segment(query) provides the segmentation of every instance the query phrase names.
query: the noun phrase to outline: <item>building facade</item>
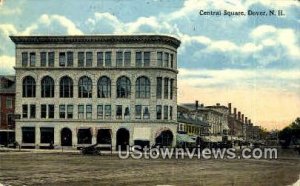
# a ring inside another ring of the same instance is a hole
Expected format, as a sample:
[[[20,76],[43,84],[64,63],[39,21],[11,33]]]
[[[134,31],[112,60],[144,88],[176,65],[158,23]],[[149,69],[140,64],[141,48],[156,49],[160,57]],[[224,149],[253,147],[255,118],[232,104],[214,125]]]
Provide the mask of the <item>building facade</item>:
[[[51,144],[57,147],[66,146],[76,148],[93,144],[100,144],[109,145],[114,149],[118,146],[140,144],[153,145],[174,146],[176,141],[177,117],[177,50],[181,41],[169,36],[155,35],[136,35],[128,36],[106,35],[100,36],[11,36],[12,41],[16,44],[16,106],[15,113],[21,117],[16,122],[16,141],[23,147],[46,148]]]

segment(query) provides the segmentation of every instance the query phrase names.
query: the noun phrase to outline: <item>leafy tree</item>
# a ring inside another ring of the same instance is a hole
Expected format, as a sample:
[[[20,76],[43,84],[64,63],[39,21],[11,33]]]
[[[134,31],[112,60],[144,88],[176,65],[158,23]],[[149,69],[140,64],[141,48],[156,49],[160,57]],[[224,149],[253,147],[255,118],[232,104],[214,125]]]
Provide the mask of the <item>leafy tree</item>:
[[[297,144],[300,139],[300,118],[299,116],[296,120],[279,132],[279,138],[282,146],[284,147],[288,147],[291,143],[292,141],[292,144]]]

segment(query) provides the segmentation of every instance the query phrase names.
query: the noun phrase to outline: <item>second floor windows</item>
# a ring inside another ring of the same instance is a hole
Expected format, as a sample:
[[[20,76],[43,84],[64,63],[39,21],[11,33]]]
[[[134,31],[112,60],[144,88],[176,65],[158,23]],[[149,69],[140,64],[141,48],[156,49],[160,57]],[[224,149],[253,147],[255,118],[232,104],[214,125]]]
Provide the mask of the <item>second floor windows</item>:
[[[117,98],[129,98],[131,93],[131,83],[129,79],[130,78],[128,78],[124,76],[123,76],[119,78],[118,77],[117,84]]]
[[[29,105],[22,105],[22,118],[36,118],[36,105],[31,104]]]
[[[98,90],[98,98],[107,98],[111,97],[111,82],[109,78],[105,76],[101,77],[98,81],[98,86],[97,84]]]
[[[47,76],[43,78],[41,82],[41,97],[54,97],[54,81],[51,77]]]
[[[34,78],[30,76],[26,76],[23,80],[23,89],[22,93],[23,97],[35,97],[36,95],[36,84]]]
[[[92,81],[89,77],[85,76],[84,76],[79,79],[78,90],[78,97],[81,98],[91,98],[92,96]]]
[[[136,98],[150,98],[150,81],[147,77],[141,76],[143,77],[139,77],[136,81]]]
[[[73,82],[71,78],[67,76],[65,76],[61,78],[60,83],[60,97],[65,98],[72,98],[73,96]]]

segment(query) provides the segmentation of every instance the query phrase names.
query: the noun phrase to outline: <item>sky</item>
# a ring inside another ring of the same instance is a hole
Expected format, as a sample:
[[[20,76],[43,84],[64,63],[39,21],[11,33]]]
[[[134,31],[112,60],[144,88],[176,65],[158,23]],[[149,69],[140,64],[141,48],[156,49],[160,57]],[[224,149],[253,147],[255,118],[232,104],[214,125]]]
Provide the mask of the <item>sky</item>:
[[[0,0],[0,74],[14,74],[15,50],[13,42],[9,39],[9,35],[73,35],[96,34],[139,34],[143,33],[162,34],[168,34],[176,37],[181,40],[181,45],[178,51],[178,103],[184,103],[193,102],[197,100],[205,105],[213,105],[217,103],[226,105],[230,102],[256,125],[260,125],[268,129],[280,129],[289,124],[300,116],[300,2],[291,0],[220,0],[216,1],[210,0],[126,0],[63,0]],[[286,16],[199,16],[199,10],[257,11],[282,10]]]

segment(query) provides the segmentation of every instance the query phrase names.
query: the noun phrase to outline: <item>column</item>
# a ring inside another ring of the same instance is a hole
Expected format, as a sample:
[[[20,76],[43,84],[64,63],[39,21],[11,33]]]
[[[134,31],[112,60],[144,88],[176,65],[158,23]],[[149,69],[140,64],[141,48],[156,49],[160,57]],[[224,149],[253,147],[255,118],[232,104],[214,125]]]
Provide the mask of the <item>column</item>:
[[[38,150],[40,143],[40,127],[39,126],[35,126],[35,145]]]

